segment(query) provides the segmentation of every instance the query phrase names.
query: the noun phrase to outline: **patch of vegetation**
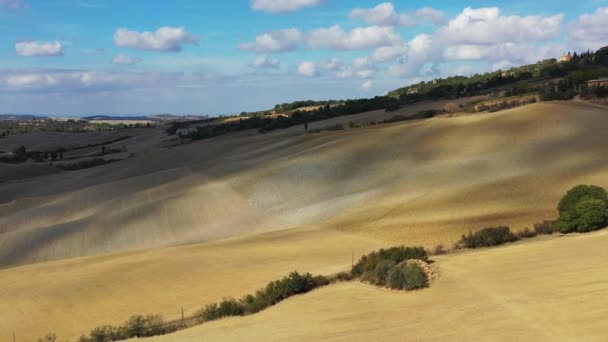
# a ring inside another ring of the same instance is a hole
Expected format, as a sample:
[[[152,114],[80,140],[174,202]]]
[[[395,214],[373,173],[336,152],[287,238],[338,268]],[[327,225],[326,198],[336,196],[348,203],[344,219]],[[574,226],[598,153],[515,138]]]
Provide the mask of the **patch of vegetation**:
[[[428,279],[426,274],[419,265],[407,263],[412,259],[428,262],[428,252],[422,247],[407,247],[403,246],[386,249],[382,249],[363,256],[353,267],[351,273],[355,276],[360,277],[362,281],[366,281],[378,286],[385,286],[393,289],[410,290],[428,287]]]
[[[559,231],[559,229],[558,224],[556,220],[545,220],[545,221],[534,224],[534,229],[538,236],[539,235],[550,235],[554,233]]]
[[[168,329],[169,325],[163,320],[162,316],[154,314],[149,314],[147,315],[135,315],[130,317],[123,325],[117,326],[104,325],[92,329],[88,335],[83,335],[76,341],[81,342],[107,342],[124,340],[132,338],[138,338],[156,336],[176,331],[173,329]]]
[[[42,132],[68,132],[77,133],[97,131],[111,131],[119,128],[106,123],[93,123],[83,120],[76,120],[72,119],[63,121],[50,119],[40,118],[42,119],[22,120],[0,120],[0,131],[4,135],[29,133]]]
[[[108,159],[108,160],[100,158],[94,158],[96,159],[87,160],[74,163],[58,165],[56,166],[65,170],[72,171],[90,168],[119,161],[122,159]]]
[[[493,227],[485,228],[475,232],[469,232],[468,235],[462,235],[461,239],[457,243],[458,248],[475,248],[490,247],[516,241],[518,240],[517,236],[511,232],[510,228],[505,226],[501,226],[499,227]]]
[[[405,261],[397,265],[392,266],[388,271],[386,278],[386,284],[389,288],[397,290],[409,290],[407,291],[422,289],[429,286],[429,281],[427,276],[422,267],[416,264]]]
[[[362,256],[358,262],[353,267],[351,272],[355,276],[362,276],[366,273],[370,273],[374,271],[376,266],[380,261],[387,260],[393,261],[397,264],[407,260],[414,259],[425,261],[429,260],[427,251],[422,247],[411,247],[402,246],[398,247],[394,247],[386,249],[381,249],[377,251],[374,251],[369,254]]]
[[[578,232],[587,232],[596,230],[608,226],[608,194],[605,189],[597,186],[589,185],[578,185],[571,189],[560,201],[558,205],[559,216],[558,225],[561,231],[565,233]]]

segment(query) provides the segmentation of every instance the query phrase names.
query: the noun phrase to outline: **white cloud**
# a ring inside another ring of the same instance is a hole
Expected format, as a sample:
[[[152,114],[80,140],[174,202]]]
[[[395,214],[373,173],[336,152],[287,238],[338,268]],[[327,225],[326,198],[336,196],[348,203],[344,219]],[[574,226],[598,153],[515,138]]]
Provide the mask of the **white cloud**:
[[[369,90],[373,87],[374,83],[372,80],[366,80],[365,82],[361,84],[360,88],[365,91]]]
[[[445,21],[445,17],[443,12],[439,10],[429,7],[425,7],[420,9],[415,12],[416,17],[425,19],[429,21],[434,24],[443,24]]]
[[[368,49],[397,44],[400,40],[399,36],[392,27],[372,26],[355,28],[350,31],[346,31],[337,25],[329,28],[322,28],[314,30],[309,34],[307,43],[310,48],[317,49],[324,48],[340,50],[345,50]]]
[[[514,42],[546,40],[557,38],[561,35],[564,15],[561,14],[548,17],[538,16],[529,16],[525,17],[517,16],[501,16],[499,8],[484,8],[474,9],[467,7],[455,18],[449,21],[447,25],[439,30],[436,34],[442,41],[450,43],[473,44],[487,44],[507,42]]]
[[[50,42],[28,41],[23,41],[15,44],[15,48],[16,52],[19,56],[28,57],[35,57],[58,56],[63,56],[63,47],[61,42],[57,41]]]
[[[118,54],[113,58],[112,63],[118,65],[133,65],[137,64],[143,60],[141,58],[133,57],[128,56],[124,54]]]
[[[369,57],[358,57],[360,58],[356,58],[353,62],[353,66],[357,69],[361,70],[362,69],[375,69],[375,65],[373,60]]]
[[[304,35],[300,30],[293,28],[289,29],[286,29],[264,33],[257,36],[255,42],[242,44],[240,46],[241,50],[254,51],[262,53],[267,52],[275,52],[273,53],[292,51],[296,49],[297,43],[304,39]]]
[[[188,44],[196,45],[199,39],[194,35],[186,31],[184,27],[162,27],[154,32],[139,32],[133,31],[123,28],[118,29],[114,34],[114,42],[117,47],[121,47],[152,51],[161,51],[178,52],[183,49],[183,45]]]
[[[269,12],[274,13],[287,12],[291,12],[299,10],[304,8],[317,6],[321,4],[322,0],[251,0],[251,7],[253,10]]]
[[[326,61],[319,66],[325,70],[334,71],[346,69],[344,63],[337,58],[331,58]]]
[[[393,61],[400,57],[402,57],[407,54],[408,48],[406,44],[400,44],[398,45],[382,47],[375,50],[371,57],[374,61],[383,62]]]
[[[388,26],[414,26],[418,24],[423,20],[427,20],[435,24],[439,24],[444,21],[443,12],[430,7],[426,7],[410,13],[397,13],[393,4],[389,2],[379,4],[372,8],[356,8],[351,11],[351,18],[361,20],[371,25]]]
[[[350,69],[345,69],[336,73],[336,76],[339,78],[343,79],[347,78],[351,78],[353,75],[353,71]]]
[[[279,60],[275,58],[269,57],[266,55],[258,55],[252,65],[254,68],[265,69],[279,68],[280,66],[280,62]]]
[[[311,77],[316,76],[317,72],[315,63],[310,62],[306,61],[308,62],[302,62],[298,67],[298,72],[299,74],[304,76]]]
[[[358,70],[356,73],[357,77],[365,79],[370,78],[374,75],[375,71],[374,69],[364,69],[362,70]]]
[[[573,23],[570,26],[568,38],[572,45],[582,49],[596,49],[608,45],[608,7],[598,8],[595,13],[582,15]]]

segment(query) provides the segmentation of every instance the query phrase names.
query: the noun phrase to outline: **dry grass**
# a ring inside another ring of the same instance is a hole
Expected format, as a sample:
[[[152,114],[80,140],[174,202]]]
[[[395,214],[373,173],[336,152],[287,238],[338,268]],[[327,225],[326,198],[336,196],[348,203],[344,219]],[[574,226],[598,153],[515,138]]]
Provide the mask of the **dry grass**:
[[[229,341],[368,341],[374,340],[398,341],[603,341],[608,331],[603,318],[608,314],[608,273],[604,272],[608,267],[605,249],[608,240],[608,231],[584,236],[575,236],[549,240],[540,240],[494,249],[437,257],[442,276],[429,289],[411,293],[388,291],[357,283],[334,285],[287,301],[259,314],[243,318],[232,318],[210,323],[173,334],[145,340],[150,342]]]
[[[292,270],[328,274],[349,266],[352,248],[359,252],[400,243],[432,247],[441,242],[448,246],[467,230],[506,223],[516,230],[556,215],[555,206],[561,195],[574,184],[587,183],[608,187],[608,161],[606,157],[608,115],[604,108],[577,103],[543,103],[493,114],[463,116],[310,135],[293,129],[261,135],[243,132],[168,149],[158,147],[164,137],[160,130],[151,129],[122,142],[136,157],[91,169],[0,183],[0,266],[11,267],[0,271],[0,332],[13,331],[29,340],[54,329],[62,337],[74,337],[99,324],[119,323],[134,313],[159,312],[170,318],[176,317],[182,304],[190,312],[201,305],[228,296],[240,296]],[[372,301],[375,291],[351,285],[319,291],[335,291]],[[445,317],[455,318],[488,305],[487,301],[464,307]],[[360,330],[369,331],[382,320],[381,310],[377,319],[364,312],[352,315],[372,321]],[[340,324],[351,324],[337,316],[329,317],[336,327],[334,338],[341,337]],[[113,255],[45,262],[56,259],[109,254]],[[423,321],[408,327],[430,329]],[[158,248],[204,242],[186,247]],[[317,310],[329,310],[330,300]]]
[[[574,184],[589,183],[607,186],[608,160],[603,158],[608,140],[608,116],[602,108],[576,103],[543,103],[493,114],[464,116],[313,135],[286,131],[251,136],[246,133],[221,137],[170,149],[154,147],[159,136],[140,136],[124,141],[129,152],[135,151],[136,157],[113,165],[0,185],[0,228],[0,265],[15,265],[63,258],[210,241],[246,234],[313,226],[358,233],[396,243],[421,243],[431,247],[439,243],[449,243],[463,232],[488,225],[507,224],[517,229],[556,215],[554,208],[560,196]]]
[[[338,232],[319,230],[297,230],[267,234],[246,239],[238,239],[215,244],[186,246],[107,256],[70,259],[0,270],[2,289],[0,293],[0,340],[4,340],[14,331],[20,341],[32,341],[50,331],[56,332],[60,337],[74,340],[94,327],[104,324],[120,324],[133,314],[150,313],[161,313],[168,319],[178,318],[182,306],[188,316],[207,304],[218,301],[227,296],[239,297],[266,285],[271,280],[280,278],[295,270],[320,274],[331,274],[350,268],[353,249],[358,256],[380,246],[380,242]]]

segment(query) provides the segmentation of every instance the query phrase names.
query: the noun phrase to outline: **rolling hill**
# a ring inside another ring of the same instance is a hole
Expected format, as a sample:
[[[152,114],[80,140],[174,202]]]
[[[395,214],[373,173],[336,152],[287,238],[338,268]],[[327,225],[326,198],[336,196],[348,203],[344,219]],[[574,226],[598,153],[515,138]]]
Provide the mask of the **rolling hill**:
[[[119,142],[135,153],[134,158],[89,169],[9,181],[0,184],[0,279],[4,279],[0,297],[0,311],[12,313],[0,321],[0,331],[12,331],[29,341],[51,330],[72,339],[98,325],[120,323],[132,314],[158,312],[169,318],[177,318],[183,305],[187,313],[226,296],[241,296],[293,270],[327,275],[349,267],[353,251],[356,257],[380,246],[449,244],[467,230],[506,223],[516,229],[556,216],[555,205],[566,190],[580,182],[608,186],[608,161],[604,158],[608,117],[606,108],[574,102],[553,102],[532,105],[491,114],[443,116],[423,121],[397,123],[342,131],[305,134],[301,126],[262,135],[247,131],[170,148],[161,147],[165,135],[159,129]],[[316,303],[326,296],[373,298],[377,290],[346,284],[312,293]],[[448,258],[442,269],[450,270]],[[373,325],[360,328],[374,331]],[[12,143],[10,137],[0,143]]]

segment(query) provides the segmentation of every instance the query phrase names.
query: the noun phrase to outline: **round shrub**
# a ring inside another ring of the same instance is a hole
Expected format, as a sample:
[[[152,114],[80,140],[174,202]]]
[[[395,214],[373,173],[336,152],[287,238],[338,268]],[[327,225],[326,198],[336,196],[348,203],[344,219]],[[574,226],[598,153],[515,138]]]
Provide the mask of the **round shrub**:
[[[406,261],[397,265],[391,266],[387,273],[386,284],[390,289],[407,290],[415,290],[425,288],[429,285],[427,276],[423,269],[418,265]]]
[[[405,275],[401,267],[394,265],[388,271],[387,275],[386,284],[389,288],[394,289],[403,290],[406,284]]]
[[[385,285],[387,279],[388,273],[391,268],[397,264],[394,261],[390,260],[384,260],[377,263],[373,274],[373,278],[371,279],[372,283],[373,283],[377,285]]]
[[[558,206],[559,216],[558,224],[561,232],[586,232],[599,229],[608,225],[608,193],[601,187],[590,185],[580,185],[571,189],[560,201]]]
[[[405,279],[405,290],[415,290],[424,288],[428,287],[429,284],[427,275],[423,269],[419,265],[415,264],[407,264],[402,268]]]

